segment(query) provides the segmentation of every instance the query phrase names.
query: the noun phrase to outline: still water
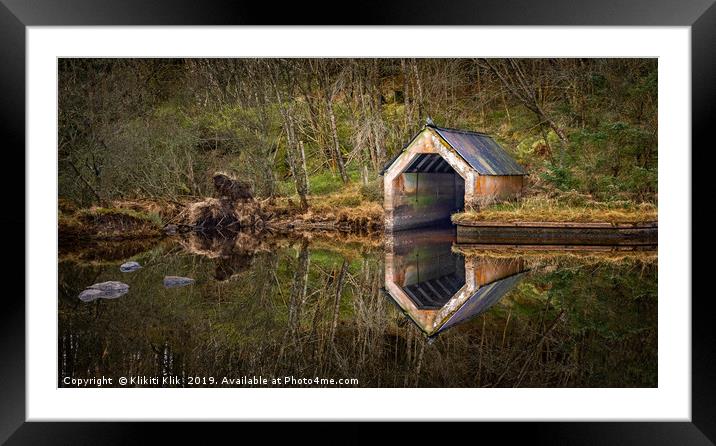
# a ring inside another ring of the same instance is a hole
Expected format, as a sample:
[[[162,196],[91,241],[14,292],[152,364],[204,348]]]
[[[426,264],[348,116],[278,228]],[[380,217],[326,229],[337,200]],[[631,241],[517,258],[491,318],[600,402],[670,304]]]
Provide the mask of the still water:
[[[210,237],[195,234],[167,239],[155,244],[119,242],[60,248],[59,293],[58,386],[63,387],[77,379],[110,378],[116,387],[120,377],[139,377],[129,386],[185,386],[506,387],[657,387],[657,253],[620,254],[544,253],[493,251],[458,252],[452,229],[403,232],[386,240],[344,235],[315,234],[290,236],[241,234]],[[108,294],[92,290],[78,298],[89,286],[108,282]],[[136,260],[142,267],[122,273],[120,264]],[[174,276],[189,279],[177,287]],[[128,285],[128,292],[115,282]]]

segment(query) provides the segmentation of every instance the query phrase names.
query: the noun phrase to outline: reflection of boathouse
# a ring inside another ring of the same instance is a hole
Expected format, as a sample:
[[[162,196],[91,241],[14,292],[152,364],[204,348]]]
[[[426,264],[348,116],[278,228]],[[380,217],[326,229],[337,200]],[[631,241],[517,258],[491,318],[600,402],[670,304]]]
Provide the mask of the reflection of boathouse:
[[[385,290],[401,309],[428,335],[434,335],[484,312],[495,303],[521,280],[525,268],[522,260],[518,258],[498,258],[476,257],[466,258],[451,251],[455,229],[439,229],[404,231],[393,237],[385,255]]]
[[[385,227],[387,231],[429,226],[442,221],[449,221],[451,215],[464,209],[466,204],[471,205],[497,200],[513,199],[522,193],[524,170],[491,136],[482,133],[437,127],[429,123],[386,165],[381,173],[384,177],[384,195]]]

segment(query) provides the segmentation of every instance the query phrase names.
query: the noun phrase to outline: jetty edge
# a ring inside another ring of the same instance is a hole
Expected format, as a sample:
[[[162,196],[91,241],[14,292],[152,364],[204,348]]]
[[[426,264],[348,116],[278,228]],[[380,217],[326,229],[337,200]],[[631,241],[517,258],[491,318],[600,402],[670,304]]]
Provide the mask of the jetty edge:
[[[456,222],[457,232],[457,244],[512,245],[555,245],[572,246],[576,245],[595,246],[651,246],[656,247],[658,243],[658,222],[654,221],[619,223],[603,222],[549,222],[527,221],[503,222],[493,221]]]

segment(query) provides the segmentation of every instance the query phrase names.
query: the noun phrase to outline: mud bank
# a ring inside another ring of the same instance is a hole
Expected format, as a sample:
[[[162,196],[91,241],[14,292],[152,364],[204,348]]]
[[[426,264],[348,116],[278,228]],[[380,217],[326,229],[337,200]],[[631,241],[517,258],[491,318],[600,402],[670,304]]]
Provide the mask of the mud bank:
[[[283,233],[297,231],[303,232],[310,231],[362,234],[381,234],[383,229],[383,212],[378,203],[361,203],[356,206],[330,206],[318,202],[306,211],[302,211],[289,200],[232,200],[211,197],[179,203],[142,200],[113,202],[107,208],[69,209],[60,209],[58,224],[60,243],[69,244],[81,241],[114,240],[135,240],[159,237],[180,233],[199,232],[209,233],[214,232],[265,231]]]
[[[116,207],[105,208],[101,207],[94,207],[87,209],[81,209],[73,211],[61,210],[58,217],[58,235],[60,244],[83,240],[131,240],[160,237],[162,233],[162,223],[159,215]]]
[[[360,203],[355,206],[332,206],[316,201],[315,205],[306,210],[302,210],[289,200],[256,200],[252,199],[240,200],[230,200],[226,198],[207,198],[203,200],[188,204],[182,212],[167,225],[168,232],[213,231],[248,229],[260,231],[267,230],[282,232],[293,231],[310,231],[314,230],[359,233],[380,233],[383,229],[383,211],[378,203]]]

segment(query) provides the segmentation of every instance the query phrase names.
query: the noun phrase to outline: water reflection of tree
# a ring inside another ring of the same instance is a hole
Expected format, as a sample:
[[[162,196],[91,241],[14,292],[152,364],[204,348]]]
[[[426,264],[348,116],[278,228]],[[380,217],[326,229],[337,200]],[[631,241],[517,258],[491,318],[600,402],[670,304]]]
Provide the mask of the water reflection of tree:
[[[309,268],[309,256],[308,243],[304,240],[301,245],[289,295],[288,310],[288,320],[287,329],[284,336],[276,363],[277,367],[284,360],[284,356],[287,350],[293,354],[289,357],[302,354],[302,344],[300,334],[300,324],[301,310],[305,302],[307,295],[308,278]]]
[[[322,244],[319,249],[305,240],[294,240],[270,250],[257,250],[249,268],[223,282],[214,279],[218,259],[168,249],[149,252],[139,263],[154,265],[127,276],[131,293],[115,301],[79,305],[75,293],[91,282],[112,279],[116,266],[81,266],[65,262],[60,265],[60,310],[59,367],[61,376],[108,376],[170,374],[177,376],[276,376],[358,378],[361,386],[641,386],[656,385],[656,266],[643,264],[549,265],[532,273],[490,311],[469,322],[446,331],[431,346],[412,324],[401,324],[405,319],[382,294],[382,252],[350,255],[339,254]],[[166,291],[160,285],[162,275],[179,271],[198,280],[194,286]]]

